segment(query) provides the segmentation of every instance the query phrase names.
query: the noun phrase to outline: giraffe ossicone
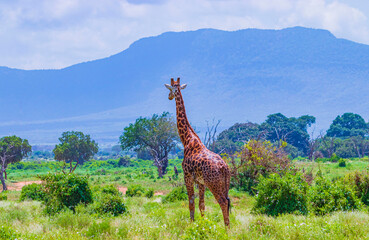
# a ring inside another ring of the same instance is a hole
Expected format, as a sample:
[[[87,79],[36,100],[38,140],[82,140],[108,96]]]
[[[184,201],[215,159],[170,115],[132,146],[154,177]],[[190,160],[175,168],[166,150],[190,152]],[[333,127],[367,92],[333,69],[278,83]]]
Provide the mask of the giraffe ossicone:
[[[187,118],[184,104],[181,92],[182,89],[186,88],[187,84],[180,85],[180,77],[176,81],[171,77],[171,84],[165,84],[165,87],[170,90],[168,98],[171,100],[175,98],[176,104],[176,108],[177,126],[179,135],[184,148],[184,158],[182,164],[184,174],[184,178],[187,190],[189,202],[190,217],[193,222],[194,218],[195,205],[194,198],[194,183],[197,183],[199,187],[199,208],[202,216],[204,215],[205,207],[204,199],[205,187],[209,188],[219,204],[222,210],[225,225],[229,227],[229,218],[230,200],[228,196],[230,181],[230,172],[227,164],[219,155],[214,153],[207,149],[189,123]]]

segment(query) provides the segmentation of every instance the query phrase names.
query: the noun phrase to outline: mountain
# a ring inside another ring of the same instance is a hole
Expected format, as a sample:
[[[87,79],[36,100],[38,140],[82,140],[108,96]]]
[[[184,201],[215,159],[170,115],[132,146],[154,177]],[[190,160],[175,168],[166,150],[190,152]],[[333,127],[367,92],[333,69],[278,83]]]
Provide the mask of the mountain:
[[[153,37],[144,38],[135,42],[127,49],[115,55],[106,58],[78,64],[59,70],[23,70],[0,67],[0,136],[15,134],[28,139],[33,144],[54,144],[64,130],[80,130],[91,135],[101,143],[116,143],[124,127],[139,117],[167,111],[175,113],[175,102],[167,100],[168,92],[163,85],[170,82],[171,77],[181,77],[181,82],[189,84],[183,94],[189,121],[199,129],[204,129],[206,122],[214,119],[222,119],[221,128],[228,127],[237,122],[253,121],[261,123],[269,114],[280,112],[289,117],[307,114],[317,117],[317,129],[327,129],[332,120],[339,114],[346,112],[356,112],[368,120],[369,98],[369,46],[338,38],[325,30],[296,27],[279,30],[270,30],[248,29],[230,32],[211,29],[183,32],[169,32]]]

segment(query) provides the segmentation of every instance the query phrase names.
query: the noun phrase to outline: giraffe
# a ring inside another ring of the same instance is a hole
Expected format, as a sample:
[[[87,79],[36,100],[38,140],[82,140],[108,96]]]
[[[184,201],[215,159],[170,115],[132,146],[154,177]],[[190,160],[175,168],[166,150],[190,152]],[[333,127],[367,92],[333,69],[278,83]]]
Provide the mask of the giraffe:
[[[214,153],[207,149],[189,123],[187,118],[184,104],[181,92],[188,84],[180,85],[180,77],[175,82],[173,78],[171,80],[171,85],[165,83],[165,87],[170,90],[169,96],[169,100],[175,98],[176,106],[177,126],[179,135],[184,148],[184,158],[182,164],[189,202],[190,217],[193,222],[194,220],[195,204],[194,183],[198,184],[199,190],[199,208],[202,216],[204,215],[205,207],[204,199],[205,187],[208,187],[216,199],[220,206],[222,211],[225,225],[229,227],[229,220],[230,200],[228,195],[230,180],[230,172],[227,164],[219,155]]]

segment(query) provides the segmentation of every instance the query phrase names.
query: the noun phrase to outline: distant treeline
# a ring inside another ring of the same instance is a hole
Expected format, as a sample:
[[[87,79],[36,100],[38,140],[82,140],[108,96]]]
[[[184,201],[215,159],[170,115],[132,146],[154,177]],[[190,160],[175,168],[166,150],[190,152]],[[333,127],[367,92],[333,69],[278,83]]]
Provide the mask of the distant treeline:
[[[276,113],[268,116],[264,123],[258,124],[249,122],[245,123],[237,123],[220,133],[216,139],[208,147],[218,153],[224,152],[230,154],[241,150],[245,143],[251,139],[262,140],[267,140],[279,146],[283,142],[287,142],[287,146],[284,150],[289,154],[291,158],[295,158],[299,156],[306,157],[310,159],[323,158],[328,158],[332,157],[333,153],[342,158],[363,157],[369,153],[369,125],[360,115],[352,113],[346,113],[336,117],[326,132],[316,132],[312,131],[308,132],[308,128],[312,126],[315,122],[315,117],[306,115],[297,118],[293,117],[289,118],[280,113]]]

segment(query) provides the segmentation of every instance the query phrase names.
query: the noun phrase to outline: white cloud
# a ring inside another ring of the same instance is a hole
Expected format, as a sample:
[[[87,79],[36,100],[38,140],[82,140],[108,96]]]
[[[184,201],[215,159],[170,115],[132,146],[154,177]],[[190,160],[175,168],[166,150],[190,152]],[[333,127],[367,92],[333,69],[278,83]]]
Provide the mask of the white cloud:
[[[0,66],[5,66],[29,69],[40,68],[61,68],[78,62],[102,58],[119,52],[126,48],[134,41],[142,37],[155,35],[168,31],[178,31],[193,30],[201,28],[214,28],[226,30],[235,30],[245,28],[283,28],[297,25],[302,26],[327,29],[337,36],[364,43],[369,43],[369,22],[365,14],[359,9],[350,6],[348,2],[325,0],[205,0],[104,0],[14,0],[14,1],[0,1]]]

